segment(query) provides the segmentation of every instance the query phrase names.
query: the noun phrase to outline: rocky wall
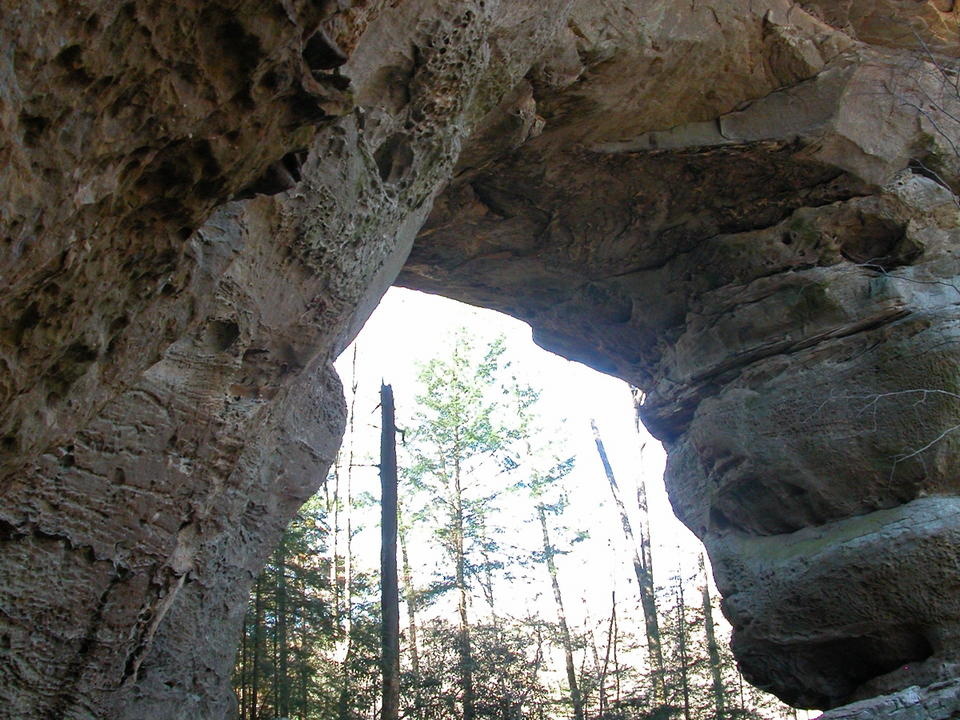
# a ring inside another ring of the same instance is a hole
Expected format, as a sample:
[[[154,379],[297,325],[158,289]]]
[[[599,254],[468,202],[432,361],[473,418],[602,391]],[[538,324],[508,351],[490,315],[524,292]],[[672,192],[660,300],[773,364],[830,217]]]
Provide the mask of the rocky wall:
[[[743,668],[755,682],[798,704],[824,707],[956,676],[956,547],[958,226],[955,94],[944,80],[956,43],[957,9],[945,2],[886,2],[881,10],[850,2],[728,1],[689,7],[659,0],[337,1],[3,3],[0,24],[0,452],[0,714],[13,718],[221,718],[232,713],[228,682],[237,628],[251,583],[288,518],[322,481],[343,429],[342,395],[330,365],[393,281],[512,313],[530,323],[540,344],[642,387],[645,423],[670,449],[667,479],[675,509],[710,551]]]
[[[468,145],[456,177],[438,200],[398,282],[500,310],[528,321],[542,346],[632,382],[643,392],[642,419],[668,449],[666,482],[676,514],[705,542],[734,632],[733,647],[747,679],[798,706],[823,708],[957,676],[959,608],[956,562],[959,434],[960,206],[956,197],[958,96],[941,73],[953,61],[930,50],[939,43],[955,52],[956,16],[927,4],[886,23],[853,5],[803,3],[813,13],[785,4],[674,9],[644,16],[642,48],[603,33],[610,6],[580,4],[571,15],[574,52],[558,52],[535,70],[496,125],[525,114],[543,119],[538,135],[494,157]],[[906,33],[932,53],[924,59],[907,51]]]

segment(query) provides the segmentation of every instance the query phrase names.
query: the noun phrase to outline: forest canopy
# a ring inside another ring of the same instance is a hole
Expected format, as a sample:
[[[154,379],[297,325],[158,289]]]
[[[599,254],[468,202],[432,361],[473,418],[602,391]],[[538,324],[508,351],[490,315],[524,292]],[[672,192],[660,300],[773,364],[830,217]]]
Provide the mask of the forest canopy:
[[[656,584],[643,477],[612,466],[595,425],[597,454],[579,458],[571,454],[570,430],[561,419],[543,412],[534,369],[518,367],[510,358],[505,340],[462,329],[450,337],[446,352],[420,365],[415,396],[397,401],[399,492],[398,541],[401,616],[399,717],[434,720],[617,719],[677,718],[687,720],[796,717],[791,711],[747,684],[736,668],[707,567],[682,567]],[[320,493],[303,506],[253,588],[234,676],[241,719],[349,720],[380,717],[380,599],[374,552],[364,533],[378,524],[378,497],[365,477],[376,473],[377,419],[358,378],[355,354],[346,387],[350,413],[344,445]],[[598,550],[616,553],[620,569],[601,593],[604,575],[595,573],[599,536],[613,528],[621,539]],[[593,508],[571,501],[570,474],[578,463],[591,466]]]

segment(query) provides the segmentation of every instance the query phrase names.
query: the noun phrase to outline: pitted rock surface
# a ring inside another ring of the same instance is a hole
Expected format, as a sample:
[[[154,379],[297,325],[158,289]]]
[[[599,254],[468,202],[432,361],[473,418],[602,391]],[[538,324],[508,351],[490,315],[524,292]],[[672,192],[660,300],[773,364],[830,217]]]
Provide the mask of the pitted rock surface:
[[[720,2],[689,6],[661,0],[549,0],[537,3],[485,0],[59,3],[6,3],[0,20],[0,453],[0,714],[13,718],[218,718],[230,715],[229,671],[249,587],[287,520],[323,479],[344,428],[342,393],[330,365],[393,281],[508,312],[529,322],[543,346],[631,381],[645,392],[644,421],[670,449],[667,480],[675,510],[708,546],[747,677],[799,705],[829,707],[875,695],[906,717],[934,718],[957,667],[960,571],[956,565],[960,385],[960,208],[959,99],[947,80],[957,52],[957,7],[945,0]],[[856,704],[837,717],[867,717]]]

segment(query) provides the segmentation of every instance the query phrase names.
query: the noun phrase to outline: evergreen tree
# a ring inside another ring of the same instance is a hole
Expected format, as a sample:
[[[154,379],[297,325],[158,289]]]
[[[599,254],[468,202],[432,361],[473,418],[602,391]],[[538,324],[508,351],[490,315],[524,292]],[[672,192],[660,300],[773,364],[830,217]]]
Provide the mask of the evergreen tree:
[[[285,532],[277,549],[257,580],[244,621],[241,650],[234,676],[242,720],[251,720],[276,717],[310,717],[308,704],[321,688],[316,678],[317,662],[314,651],[331,645],[334,638],[328,568],[329,560],[322,556],[325,545],[325,508],[318,500],[310,500],[303,508]]]
[[[433,359],[423,367],[418,379],[424,391],[417,396],[418,410],[415,417],[410,449],[413,458],[408,473],[414,484],[432,493],[439,507],[437,532],[453,570],[451,585],[457,594],[458,629],[457,638],[462,717],[467,720],[476,718],[475,659],[471,641],[470,588],[479,566],[475,559],[487,537],[484,520],[494,496],[483,491],[477,476],[503,460],[509,443],[516,438],[516,429],[509,426],[497,394],[504,345],[501,337],[479,353],[465,331],[457,336],[451,357]]]
[[[705,575],[678,577],[655,597],[652,588],[653,550],[645,521],[633,525],[636,552],[624,558],[624,572],[632,564],[642,588],[639,605],[631,592],[614,594],[609,608],[590,608],[585,631],[569,598],[585,594],[572,583],[597,581],[568,572],[568,564],[579,550],[563,483],[574,462],[553,451],[536,413],[538,393],[512,378],[501,340],[486,346],[461,333],[449,355],[424,365],[420,377],[422,389],[406,422],[406,447],[401,447],[398,535],[405,626],[401,631],[400,717],[428,720],[561,720],[775,720],[788,717],[788,710],[744,683],[727,645],[729,631],[716,607],[717,597]],[[322,499],[309,501],[287,530],[252,591],[234,676],[241,719],[354,720],[382,717],[380,582],[373,575],[374,558],[363,559],[375,498],[363,488],[375,473],[361,469],[377,440],[353,416],[355,391],[349,401],[348,438]],[[529,525],[509,536],[499,517],[506,510],[513,520],[526,517]],[[611,484],[622,518],[627,512],[614,480]],[[636,498],[643,517],[647,499],[642,487]],[[534,612],[539,595],[554,604]]]

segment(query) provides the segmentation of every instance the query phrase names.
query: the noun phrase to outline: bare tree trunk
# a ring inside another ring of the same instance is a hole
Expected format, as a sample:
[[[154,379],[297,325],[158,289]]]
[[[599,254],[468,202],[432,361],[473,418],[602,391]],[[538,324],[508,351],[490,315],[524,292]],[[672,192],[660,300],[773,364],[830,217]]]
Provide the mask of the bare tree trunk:
[[[340,645],[338,654],[342,669],[341,685],[338,702],[338,720],[349,720],[352,677],[350,667],[353,652],[352,633],[353,595],[352,518],[352,478],[354,462],[354,454],[355,408],[358,385],[356,369],[357,349],[355,344],[352,361],[351,398],[348,413],[348,426],[349,446],[346,469],[345,495],[341,504],[346,517],[344,535],[344,575],[342,609],[342,623],[343,639]]]
[[[715,720],[723,720],[725,716],[725,691],[723,683],[721,662],[719,650],[717,643],[713,615],[712,601],[709,588],[709,579],[706,572],[704,559],[701,554],[699,561],[700,569],[703,574],[703,586],[702,595],[705,635],[706,635],[708,656],[712,679],[712,687],[716,711]]]
[[[614,668],[615,688],[615,702],[618,709],[621,704],[621,671],[619,663],[619,656],[618,652],[619,644],[619,621],[615,612],[612,616],[613,622],[612,630],[613,634],[612,644]]]
[[[458,611],[460,621],[458,649],[459,653],[460,676],[462,689],[463,720],[476,720],[475,703],[475,692],[473,680],[473,662],[468,611],[468,596],[466,580],[466,566],[464,541],[465,521],[460,472],[459,449],[457,449],[451,491],[451,502],[453,510],[453,542],[455,557],[455,582],[459,592]]]
[[[676,591],[678,620],[678,647],[680,662],[681,685],[685,720],[691,720],[689,679],[688,672],[689,666],[687,652],[687,642],[686,611],[681,580],[678,578]]]
[[[249,627],[248,623],[249,615],[249,610],[244,614],[243,629],[241,640],[240,684],[239,701],[239,716],[240,720],[247,720],[248,682],[249,669],[248,666],[248,647],[249,643],[248,632]]]
[[[341,532],[340,525],[340,478],[342,458],[342,450],[337,453],[333,468],[333,493],[331,497],[329,486],[325,483],[325,502],[328,517],[332,516],[333,522],[331,531],[332,543],[332,556],[329,571],[329,581],[333,596],[332,606],[334,623],[339,626],[341,619],[340,557],[339,540]]]
[[[598,679],[601,672],[601,667],[594,623],[588,610],[585,611],[585,624],[589,628],[591,657],[593,662],[593,671]],[[581,675],[581,697],[585,713],[589,710],[591,700],[588,692],[583,691]],[[586,599],[582,597],[581,600],[586,609]]]
[[[743,676],[738,667],[737,669],[738,683],[740,706],[741,709],[745,708],[744,684],[744,680]]]
[[[412,578],[412,572],[408,552],[405,528],[401,522],[398,530],[401,553],[405,601],[407,610],[408,634],[409,640],[408,645],[412,675],[414,699],[414,716],[419,714],[422,703],[422,699],[420,683],[421,676],[416,615],[417,611],[417,597]]]
[[[540,504],[537,509],[543,535],[544,554],[558,611],[559,622],[565,657],[566,671],[570,696],[575,720],[584,720],[583,705],[577,681],[572,644],[564,609],[554,556],[555,552],[550,540],[544,507]]]
[[[599,680],[599,716],[603,718],[607,709],[606,682],[612,648],[616,641],[615,637],[616,619],[616,591],[611,591],[611,610],[607,636],[607,640],[603,665]]]
[[[630,388],[632,400],[635,412],[635,425],[637,433],[640,434],[641,420],[641,410],[644,398],[644,394],[643,391],[636,387],[631,385]]]
[[[271,629],[272,651],[271,657],[272,673],[272,684],[268,695],[272,700],[274,719],[279,717],[279,708],[277,700],[279,684],[279,670],[278,659],[279,655],[278,634],[278,624],[275,616]]]
[[[260,650],[262,634],[263,616],[262,585],[262,580],[258,577],[255,587],[255,600],[253,642],[253,657],[252,670],[251,693],[250,716],[251,720],[257,720],[259,713],[258,697],[260,666]]]
[[[596,423],[591,421],[595,441],[614,500],[620,514],[623,531],[633,554],[633,564],[638,583],[638,588],[644,615],[645,629],[649,658],[653,671],[653,686],[655,696],[661,699],[665,698],[664,675],[664,666],[659,625],[653,581],[650,551],[649,531],[647,527],[641,527],[641,544],[638,548],[616,479],[609,461]],[[642,501],[642,510],[646,507],[645,487],[642,496],[638,489],[638,502]]]
[[[398,534],[401,553],[404,593],[407,610],[410,662],[414,680],[414,685],[419,694],[420,668],[416,618],[417,606],[417,598],[412,579],[412,571],[410,563],[406,539],[406,529],[401,522],[398,526]]]
[[[301,694],[300,699],[300,720],[307,720],[309,709],[309,676],[310,670],[307,663],[307,653],[305,650],[305,637],[300,650],[300,665],[301,685],[300,690]]]
[[[288,619],[286,568],[286,536],[283,536],[276,554],[277,563],[277,608],[276,629],[277,627],[278,664],[276,696],[278,716],[286,718],[290,716],[289,695],[289,679],[288,675],[289,657]]]
[[[398,518],[396,440],[393,391],[390,385],[382,385],[380,390],[382,417],[380,459],[381,494],[381,605],[382,617],[381,640],[382,700],[381,720],[397,720],[399,716],[400,672],[399,659],[399,593],[397,573],[397,546]]]

